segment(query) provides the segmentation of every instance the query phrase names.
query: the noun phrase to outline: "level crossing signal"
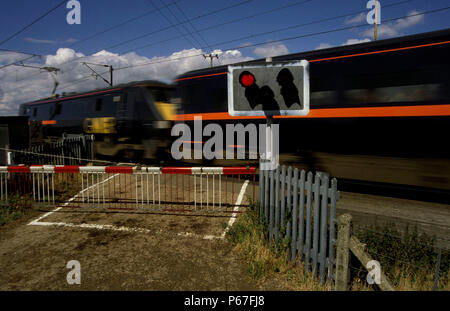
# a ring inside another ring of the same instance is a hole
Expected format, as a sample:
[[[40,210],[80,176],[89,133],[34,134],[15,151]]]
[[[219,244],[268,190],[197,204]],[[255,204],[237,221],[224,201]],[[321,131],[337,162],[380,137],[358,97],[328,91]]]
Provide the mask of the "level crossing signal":
[[[305,60],[292,62],[273,63],[251,66],[228,66],[228,111],[231,116],[264,116],[287,115],[293,116],[298,115],[302,116],[309,114],[309,63]]]

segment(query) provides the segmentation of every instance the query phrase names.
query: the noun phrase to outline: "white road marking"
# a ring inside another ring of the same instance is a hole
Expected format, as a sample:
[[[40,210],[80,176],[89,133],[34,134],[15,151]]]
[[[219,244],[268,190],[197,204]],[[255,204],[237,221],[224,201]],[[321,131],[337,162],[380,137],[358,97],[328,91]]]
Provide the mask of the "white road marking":
[[[193,233],[187,232],[181,232],[177,233],[178,236],[187,237],[193,237],[208,240],[221,239],[221,236],[209,235],[201,235]]]
[[[110,225],[88,224],[85,223],[81,224],[77,224],[61,222],[35,222],[37,223],[33,223],[33,225],[46,226],[59,226],[63,227],[82,228],[94,229],[105,230],[119,231],[132,232],[148,233],[151,232],[150,230],[145,228],[131,227],[118,226]]]
[[[58,207],[52,211],[46,213],[40,217],[30,222],[28,225],[40,225],[39,222],[41,220],[49,216],[62,208],[66,206],[80,195],[86,191],[101,184],[106,182],[120,174],[116,174],[108,178],[89,187],[82,190],[74,196],[66,201],[62,206]]]
[[[57,226],[62,227],[83,228],[103,230],[122,231],[129,232],[150,233],[150,229],[135,227],[129,227],[109,225],[89,224],[77,224],[61,222],[42,222],[41,220],[56,212],[66,206],[84,192],[113,178],[120,174],[116,174],[108,178],[89,187],[82,190],[74,196],[65,202],[62,206],[58,207],[52,211],[48,212],[36,219],[30,222],[28,225],[45,226]],[[177,233],[178,236],[202,238],[206,240],[223,239],[225,238],[226,234],[231,228],[235,221],[237,216],[237,212],[241,203],[250,180],[246,180],[242,186],[234,207],[233,212],[226,227],[220,236],[210,235],[200,235],[188,232],[183,232]]]
[[[225,238],[226,233],[230,230],[236,219],[237,215],[237,211],[239,210],[239,206],[241,203],[247,188],[248,184],[249,184],[249,180],[246,180],[242,186],[238,197],[233,210],[234,212],[230,218],[230,219],[227,226],[220,237],[221,239]]]

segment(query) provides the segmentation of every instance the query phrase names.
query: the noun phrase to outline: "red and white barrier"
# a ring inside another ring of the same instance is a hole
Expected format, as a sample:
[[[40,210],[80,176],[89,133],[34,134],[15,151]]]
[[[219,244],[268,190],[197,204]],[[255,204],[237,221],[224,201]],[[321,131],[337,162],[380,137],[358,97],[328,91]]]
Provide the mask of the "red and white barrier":
[[[255,194],[255,167],[165,167],[125,166],[85,166],[39,165],[25,166],[0,166],[0,204],[9,204],[13,194],[16,199],[15,204],[26,202],[26,205],[52,206],[79,207],[118,209],[148,209],[162,211],[212,211],[233,212],[234,199],[240,189],[234,189],[247,180],[253,183],[252,198]],[[70,198],[70,204],[66,203]]]
[[[158,174],[175,174],[196,175],[204,174],[231,175],[254,174],[257,169],[254,167],[164,167],[114,166],[82,166],[60,165],[36,165],[26,166],[18,165],[16,166],[0,166],[0,172],[19,173],[37,173],[41,172],[48,173],[96,173],[129,174],[149,173]]]

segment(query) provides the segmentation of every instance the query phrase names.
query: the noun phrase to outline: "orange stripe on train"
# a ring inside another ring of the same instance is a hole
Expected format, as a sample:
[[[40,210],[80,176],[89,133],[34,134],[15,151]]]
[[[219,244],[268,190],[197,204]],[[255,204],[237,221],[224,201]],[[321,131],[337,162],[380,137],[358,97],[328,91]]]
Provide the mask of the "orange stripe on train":
[[[53,125],[57,123],[57,121],[55,120],[44,120],[40,123],[42,123],[42,125]]]
[[[420,48],[440,45],[449,44],[450,41],[441,41],[443,42],[438,42],[426,44],[411,46],[404,47],[392,49],[381,50],[369,52],[353,54],[343,55],[332,57],[316,59],[312,59],[308,60],[310,63],[315,62],[319,62],[324,61],[341,59],[354,57],[371,55],[384,53],[401,51]],[[202,75],[183,78],[177,79],[173,82],[207,77],[227,74],[229,72],[221,72],[219,73]]]
[[[421,106],[405,106],[383,107],[370,107],[348,108],[337,108],[315,109],[311,109],[309,114],[305,116],[274,116],[275,119],[308,118],[344,118],[367,117],[416,117],[439,116],[450,116],[450,105],[423,105]],[[188,114],[176,115],[176,121],[193,121],[195,116],[201,116],[203,120],[237,120],[260,119],[264,119],[267,117],[261,116],[252,116],[248,117],[244,116],[231,117],[227,112],[219,112],[217,113],[206,113]]]

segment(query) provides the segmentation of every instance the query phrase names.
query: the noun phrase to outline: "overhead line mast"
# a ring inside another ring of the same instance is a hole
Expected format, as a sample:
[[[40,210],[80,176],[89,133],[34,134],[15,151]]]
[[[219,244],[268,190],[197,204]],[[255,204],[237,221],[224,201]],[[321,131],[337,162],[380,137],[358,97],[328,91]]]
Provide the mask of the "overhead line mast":
[[[84,62],[81,63],[90,69],[90,70],[94,72],[94,75],[96,78],[99,77],[108,84],[112,87],[113,85],[113,72],[114,70],[112,65],[99,64]],[[102,74],[97,73],[94,69],[89,66],[89,65],[107,67],[109,67],[110,79],[110,81],[106,80],[102,75]]]
[[[41,70],[46,71],[49,73],[52,78],[54,82],[54,86],[52,92],[52,96],[54,95],[59,84],[59,83],[56,78],[56,74],[61,70],[58,68],[46,66],[42,67],[27,65],[24,64],[20,61],[11,65],[18,66],[29,68],[32,68]]]
[[[206,60],[206,58],[210,58],[210,66],[212,69],[213,65],[213,59],[215,58],[219,59],[219,55],[217,54],[209,53],[211,54],[203,54],[203,56]]]

